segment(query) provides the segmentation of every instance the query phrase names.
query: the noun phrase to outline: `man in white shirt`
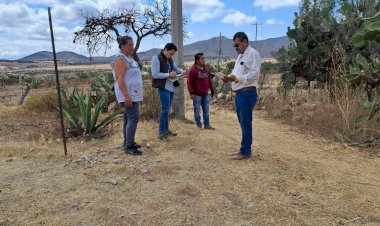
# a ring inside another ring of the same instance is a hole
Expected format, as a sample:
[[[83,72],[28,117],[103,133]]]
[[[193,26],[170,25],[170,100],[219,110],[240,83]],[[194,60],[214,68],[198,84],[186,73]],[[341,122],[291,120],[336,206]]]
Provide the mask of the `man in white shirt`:
[[[233,38],[234,45],[233,46],[239,54],[235,63],[232,73],[222,79],[226,82],[231,82],[232,90],[236,93],[235,100],[235,107],[242,133],[242,139],[240,149],[239,151],[232,154],[232,159],[239,160],[250,158],[251,154],[252,136],[252,115],[253,109],[256,104],[257,96],[256,88],[259,78],[261,63],[261,58],[259,54],[256,50],[249,46],[249,41],[247,35],[243,32],[237,32]]]

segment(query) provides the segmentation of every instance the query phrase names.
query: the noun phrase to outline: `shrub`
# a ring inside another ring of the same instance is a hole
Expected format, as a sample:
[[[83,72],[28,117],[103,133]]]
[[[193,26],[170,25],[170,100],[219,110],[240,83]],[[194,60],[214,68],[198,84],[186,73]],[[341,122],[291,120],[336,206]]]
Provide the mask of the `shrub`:
[[[25,103],[25,107],[29,110],[39,112],[53,111],[56,109],[57,103],[57,96],[55,92],[54,91],[50,91],[46,93],[37,93],[32,95],[27,99]]]
[[[5,85],[11,85],[18,84],[19,82],[19,78],[15,76],[10,76],[5,75],[5,76],[0,78],[0,84]]]
[[[141,102],[140,113],[141,118],[148,119],[158,119],[161,109],[160,101],[158,93],[156,89],[152,87],[151,82],[145,82],[144,85],[144,99],[142,103]]]
[[[40,87],[40,86],[44,81],[36,76],[35,75],[31,75],[33,76],[30,76],[26,78],[25,77],[25,82],[30,85],[31,88],[36,88]]]

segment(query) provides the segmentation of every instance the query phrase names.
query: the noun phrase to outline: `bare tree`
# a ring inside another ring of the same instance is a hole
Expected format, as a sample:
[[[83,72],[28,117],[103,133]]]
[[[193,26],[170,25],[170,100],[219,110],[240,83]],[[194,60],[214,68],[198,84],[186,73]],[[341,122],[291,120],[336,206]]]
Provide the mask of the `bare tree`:
[[[85,20],[85,25],[81,30],[74,33],[75,36],[73,42],[77,42],[86,43],[90,58],[95,53],[102,49],[106,52],[114,42],[118,36],[133,33],[136,37],[134,52],[133,58],[140,63],[137,53],[143,38],[147,36],[152,35],[159,37],[163,37],[171,32],[171,20],[170,11],[166,0],[153,0],[149,5],[145,5],[142,9],[135,5],[127,9],[124,9],[113,12],[107,9],[100,12],[99,10],[95,15],[91,12],[82,12],[82,15]]]

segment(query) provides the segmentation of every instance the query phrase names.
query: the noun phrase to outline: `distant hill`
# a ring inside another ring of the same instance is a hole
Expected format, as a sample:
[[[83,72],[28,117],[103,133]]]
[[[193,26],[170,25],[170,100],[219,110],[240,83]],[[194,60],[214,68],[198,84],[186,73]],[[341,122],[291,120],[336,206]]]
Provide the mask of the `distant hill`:
[[[237,56],[237,52],[233,47],[233,43],[232,39],[227,38],[223,36],[220,38],[216,37],[206,40],[196,42],[184,46],[184,59],[192,59],[195,54],[199,52],[203,52],[208,59],[217,58],[219,55],[219,51],[220,47],[219,40],[221,40],[221,58],[233,58]],[[271,52],[277,50],[283,46],[289,46],[289,42],[288,37],[284,36],[277,38],[272,38],[264,40],[257,41],[256,45],[252,40],[250,43],[256,50],[258,50],[262,58],[272,58]],[[147,51],[138,53],[140,59],[144,60],[150,58],[155,54],[159,53],[160,49],[152,49]]]
[[[221,40],[221,58],[235,58],[237,54],[235,49],[233,47],[233,41],[230,39],[223,36],[221,38],[215,37],[210,39],[196,42],[184,46],[184,56],[185,60],[193,59],[194,55],[199,52],[203,52],[208,59],[214,59],[218,57],[220,45],[219,40]],[[258,43],[250,42],[251,46],[258,50],[262,58],[271,58],[271,52],[279,49],[280,47],[289,45],[289,41],[286,36],[282,37],[256,41]],[[58,62],[68,64],[85,64],[89,63],[89,57],[88,57],[68,51],[57,52],[57,58]],[[54,60],[52,52],[45,51],[41,51],[19,59],[15,61],[22,62],[27,62],[50,61]],[[138,55],[141,60],[149,60],[153,56],[159,53],[161,49],[154,48],[147,51],[139,52]],[[92,62],[95,63],[108,63],[112,60],[112,56],[108,57],[93,57]]]
[[[58,52],[56,55],[58,61],[66,63],[83,63],[87,62],[88,64],[88,57],[68,51],[61,51],[63,52]],[[53,60],[53,56],[52,52],[45,51],[41,51],[19,59],[17,61],[23,62],[27,61],[28,62],[33,61],[31,62],[42,61],[51,61]]]

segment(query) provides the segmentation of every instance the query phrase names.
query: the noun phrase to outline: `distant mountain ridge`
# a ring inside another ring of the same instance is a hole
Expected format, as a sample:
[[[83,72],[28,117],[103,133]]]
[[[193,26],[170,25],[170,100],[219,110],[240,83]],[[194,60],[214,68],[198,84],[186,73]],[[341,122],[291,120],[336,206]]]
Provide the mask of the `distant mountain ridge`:
[[[201,52],[209,59],[214,59],[219,57],[220,42],[221,40],[221,58],[227,59],[234,58],[238,55],[233,47],[233,40],[223,36],[221,37],[216,37],[206,40],[195,42],[184,46],[184,56],[185,60],[193,59],[193,57],[196,53]],[[283,46],[287,47],[289,44],[289,39],[284,35],[283,37],[273,38],[257,41],[255,44],[252,40],[250,43],[256,50],[258,50],[262,58],[271,58],[271,52],[275,51]],[[57,59],[59,63],[74,64],[89,63],[91,58],[69,51],[57,52]],[[40,51],[16,60],[19,62],[27,62],[50,61],[54,60],[52,52],[44,51]],[[149,60],[153,56],[159,53],[161,49],[157,48],[154,48],[147,51],[139,52],[138,55],[141,60]],[[112,60],[113,56],[108,57],[93,57],[92,62],[95,63],[108,63]]]

